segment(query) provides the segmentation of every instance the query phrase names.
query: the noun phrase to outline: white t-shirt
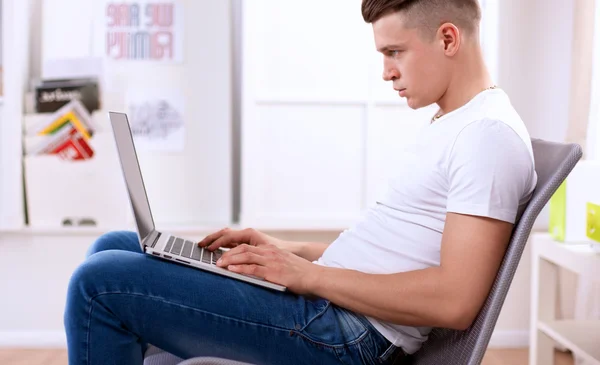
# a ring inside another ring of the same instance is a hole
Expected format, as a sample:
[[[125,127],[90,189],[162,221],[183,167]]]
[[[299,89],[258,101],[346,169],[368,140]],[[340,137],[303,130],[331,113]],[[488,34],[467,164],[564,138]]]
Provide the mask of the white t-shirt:
[[[513,223],[522,213],[537,183],[530,137],[521,119],[512,106],[508,97],[500,88],[482,92],[465,105],[432,123],[427,120],[414,143],[403,152],[401,164],[389,166],[395,177],[390,180],[387,194],[368,211],[362,221],[341,234],[315,263],[326,266],[350,269],[372,274],[386,274],[410,271],[439,266],[442,236],[447,212],[483,216]],[[381,321],[368,317],[369,321],[390,341],[410,353],[416,352],[427,338],[431,328],[402,326]]]

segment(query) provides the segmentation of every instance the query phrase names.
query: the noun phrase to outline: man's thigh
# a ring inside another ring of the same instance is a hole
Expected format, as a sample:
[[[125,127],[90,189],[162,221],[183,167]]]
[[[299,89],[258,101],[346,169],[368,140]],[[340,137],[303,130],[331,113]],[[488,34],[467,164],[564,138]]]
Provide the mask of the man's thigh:
[[[92,306],[99,305],[107,309],[117,317],[124,327],[138,336],[143,341],[154,345],[181,357],[206,356],[224,357],[263,364],[279,363],[289,356],[303,356],[294,363],[334,363],[347,343],[354,342],[366,333],[366,327],[357,320],[340,328],[335,311],[328,301],[318,298],[309,299],[292,293],[281,293],[216,274],[168,262],[143,254],[125,251],[110,250],[97,253],[89,258],[75,274],[73,280],[83,284],[86,298],[93,298]]]

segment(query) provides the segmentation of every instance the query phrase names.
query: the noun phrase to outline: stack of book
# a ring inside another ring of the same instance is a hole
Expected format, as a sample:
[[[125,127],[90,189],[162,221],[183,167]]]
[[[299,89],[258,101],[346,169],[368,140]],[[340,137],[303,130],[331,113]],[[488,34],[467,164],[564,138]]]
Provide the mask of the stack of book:
[[[32,127],[30,133],[34,135],[43,137],[36,140],[36,143],[31,146],[26,146],[26,155],[56,155],[65,160],[86,160],[91,159],[94,155],[94,151],[89,142],[93,136],[97,129],[90,114],[81,101],[74,99],[56,111],[43,118],[39,124]]]
[[[100,102],[98,81],[94,78],[73,78],[71,79],[59,79],[45,80],[35,85],[35,111],[39,113],[45,113],[54,112],[75,99],[80,100],[89,113],[100,109]]]

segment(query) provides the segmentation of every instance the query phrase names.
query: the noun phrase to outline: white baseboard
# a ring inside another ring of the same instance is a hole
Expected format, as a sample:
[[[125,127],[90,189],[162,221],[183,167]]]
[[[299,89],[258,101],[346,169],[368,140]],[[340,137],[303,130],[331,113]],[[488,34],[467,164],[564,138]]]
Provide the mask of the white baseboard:
[[[0,348],[66,348],[66,337],[64,331],[0,331]]]
[[[14,332],[0,332],[0,348],[4,347],[21,348],[66,348],[66,340],[65,333],[61,331],[32,331],[30,332],[20,331]],[[500,330],[494,332],[490,340],[489,348],[525,348],[529,347],[529,332],[526,330]]]
[[[491,348],[529,348],[529,330],[495,330],[492,335],[488,347]]]

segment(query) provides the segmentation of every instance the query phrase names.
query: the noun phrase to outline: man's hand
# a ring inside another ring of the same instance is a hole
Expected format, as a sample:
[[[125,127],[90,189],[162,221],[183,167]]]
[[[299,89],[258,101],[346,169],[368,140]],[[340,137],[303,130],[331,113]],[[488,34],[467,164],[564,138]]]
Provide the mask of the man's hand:
[[[237,273],[255,276],[280,285],[286,286],[289,290],[298,294],[309,294],[313,283],[319,276],[319,266],[312,263],[287,251],[280,249],[274,245],[262,242],[260,246],[250,245],[240,245],[223,254],[217,265]]]
[[[198,245],[207,249],[213,251],[221,247],[226,248],[233,248],[243,244],[259,247],[266,245],[273,245],[280,249],[290,252],[308,261],[313,261],[318,259],[329,245],[325,243],[311,242],[299,242],[285,241],[268,235],[259,231],[250,228],[242,230],[234,230],[225,228],[204,238]]]
[[[258,231],[254,229],[234,230],[227,228],[221,230],[206,237],[198,243],[198,245],[212,251],[222,247],[225,248],[233,248],[243,244],[259,247],[266,245],[272,245],[283,249],[286,245],[286,242]]]

